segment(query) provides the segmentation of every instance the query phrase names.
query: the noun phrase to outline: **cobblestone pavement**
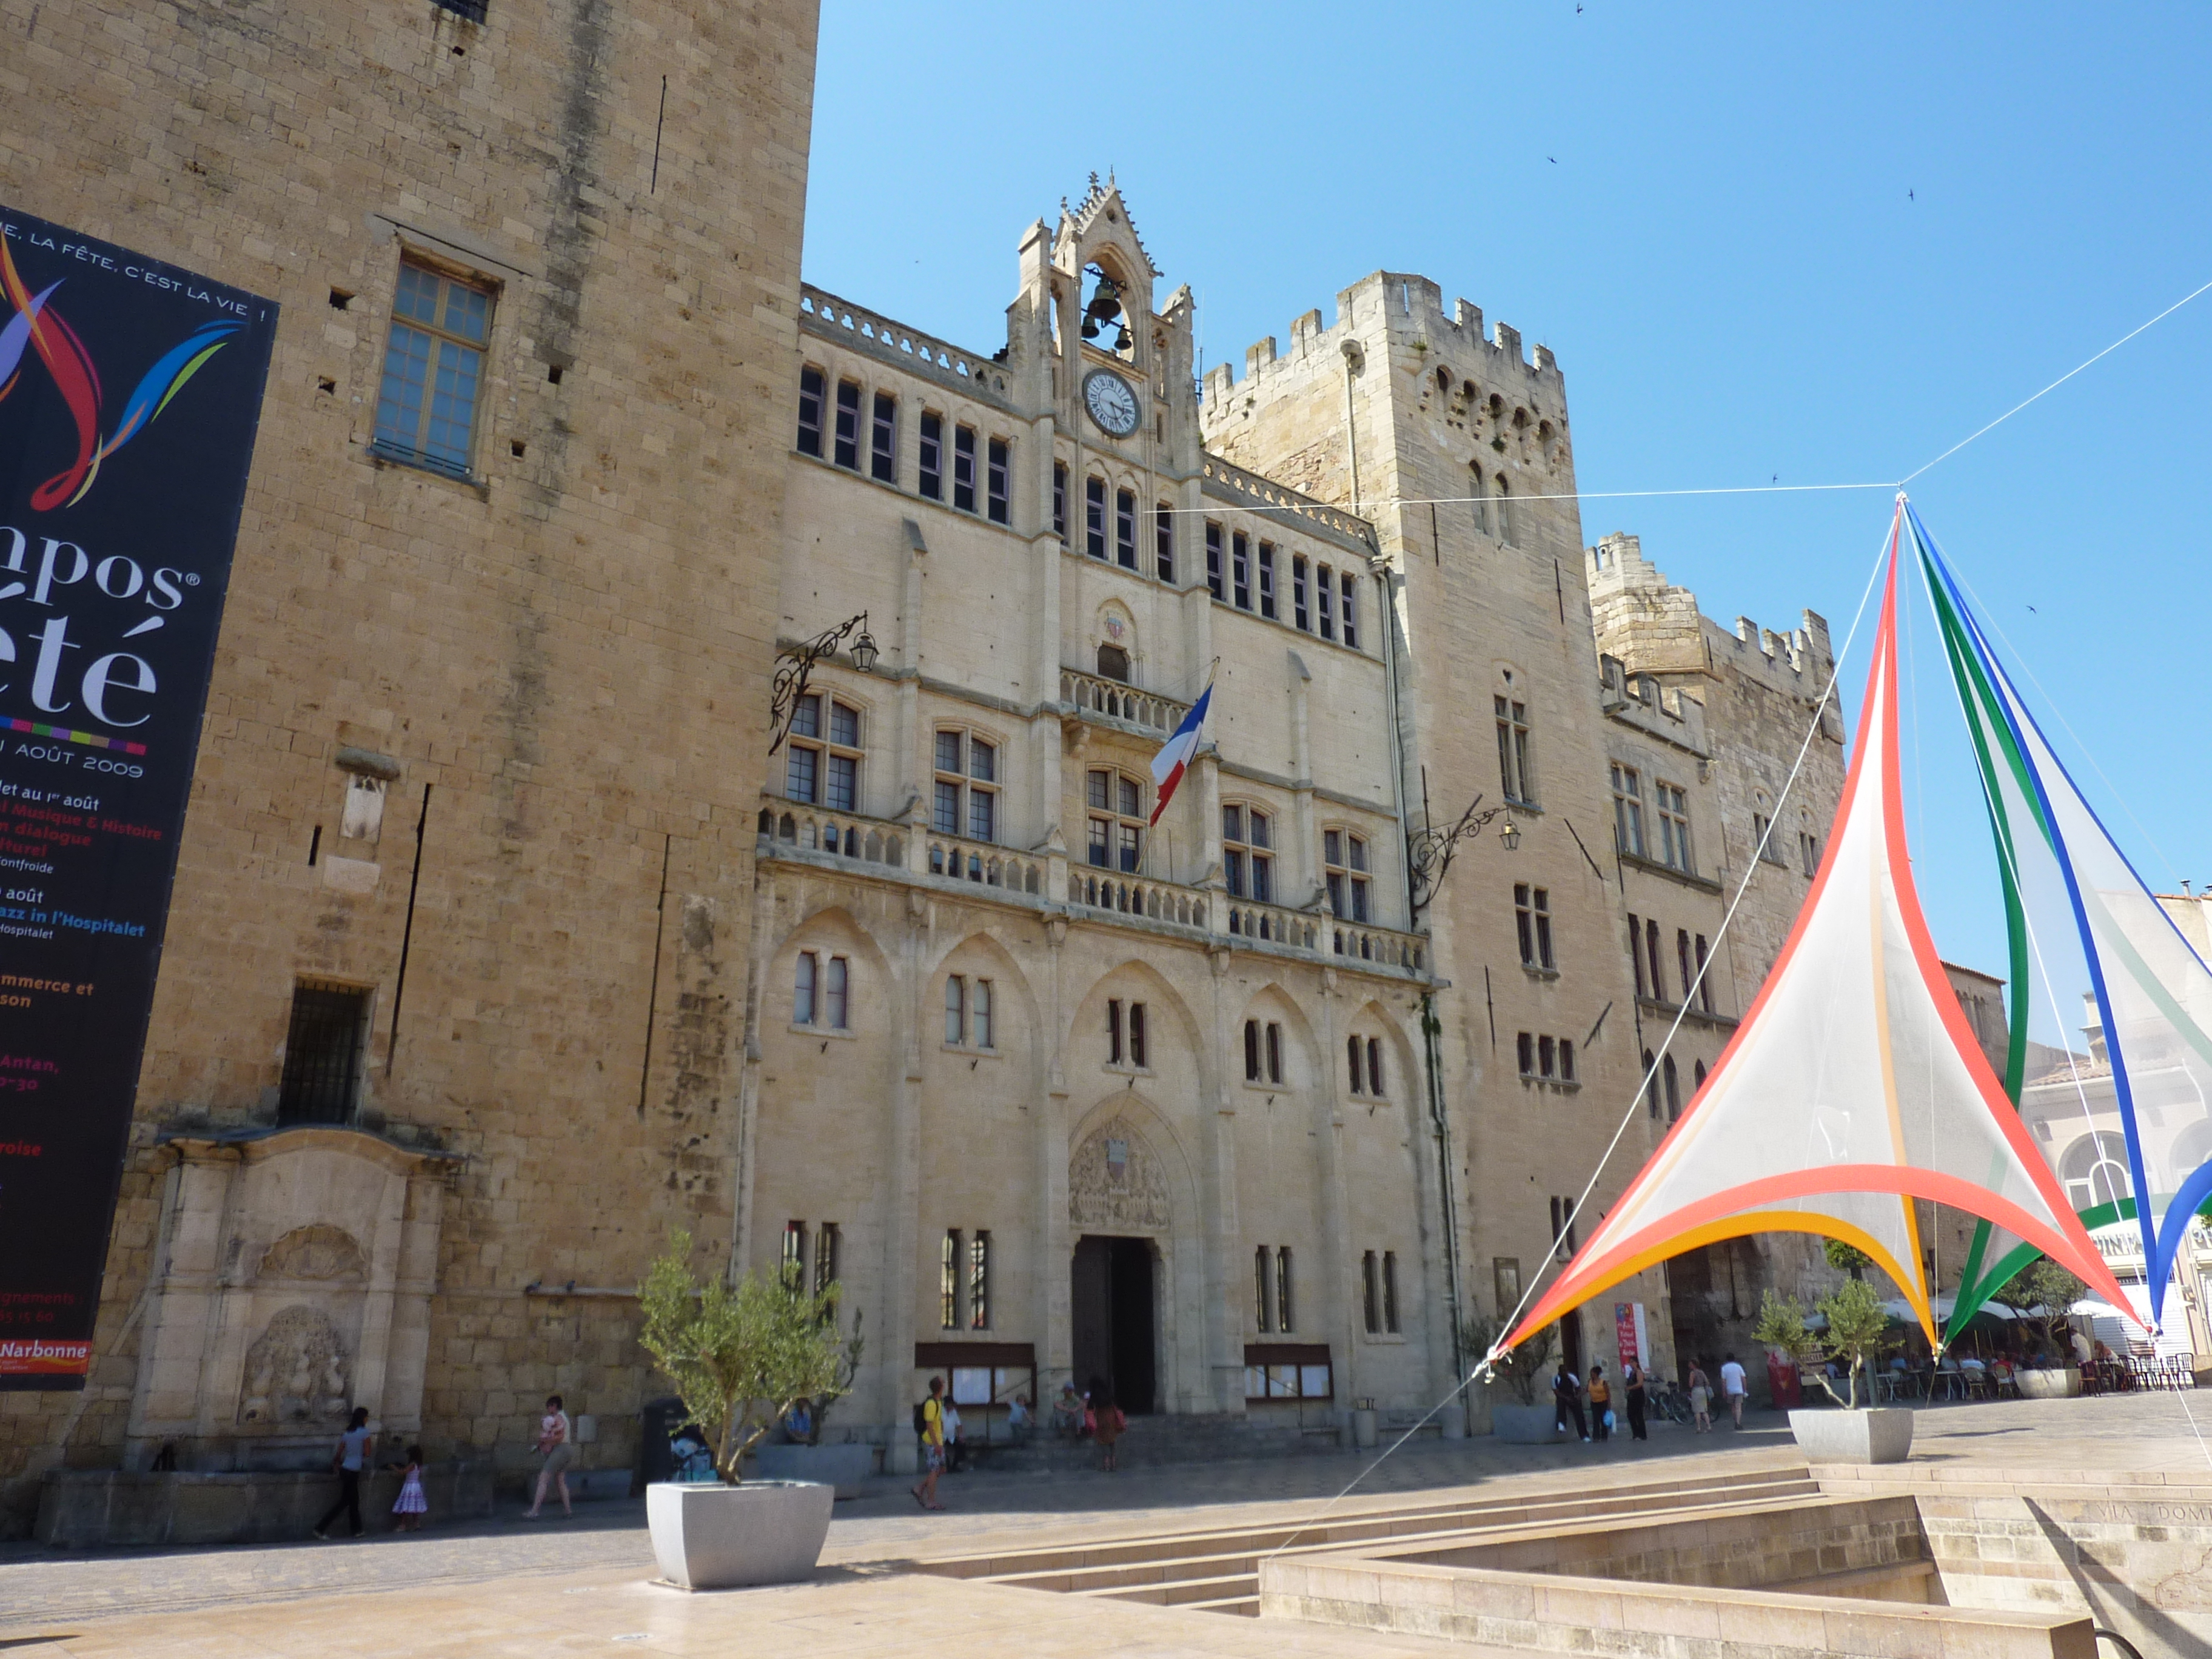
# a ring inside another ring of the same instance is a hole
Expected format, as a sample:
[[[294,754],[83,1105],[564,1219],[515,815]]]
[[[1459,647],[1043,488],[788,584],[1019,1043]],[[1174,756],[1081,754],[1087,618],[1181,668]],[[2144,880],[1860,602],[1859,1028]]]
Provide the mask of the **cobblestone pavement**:
[[[361,1542],[65,1555],[21,1544],[0,1553],[0,1649],[14,1653],[553,1652],[569,1649],[563,1632],[588,1601],[593,1626],[657,1607],[643,1583],[653,1567],[640,1500],[580,1506],[576,1521],[522,1522],[519,1510],[495,1521]],[[938,1595],[937,1581],[896,1575],[902,1559],[1002,1544],[1229,1524],[1319,1508],[1373,1462],[1371,1453],[1056,1475],[966,1475],[945,1481],[945,1515],[919,1513],[900,1481],[877,1481],[870,1496],[839,1504],[825,1555],[826,1582],[847,1584],[856,1640],[864,1626],[881,1639],[887,1607]],[[2063,1460],[2074,1466],[2212,1472],[2197,1425],[2212,1437],[2212,1396],[2162,1395],[1941,1407],[1920,1413],[1915,1458],[2019,1465]],[[1449,1487],[1601,1483],[1680,1471],[1693,1459],[1741,1471],[1794,1462],[1796,1450],[1778,1415],[1754,1411],[1745,1431],[1701,1437],[1662,1424],[1646,1445],[1510,1447],[1486,1438],[1462,1443],[1416,1442],[1371,1469],[1341,1507],[1356,1510]],[[521,1623],[498,1638],[471,1622],[484,1644],[447,1646],[452,1611],[495,1602]],[[437,1608],[441,1632],[434,1646],[417,1638],[409,1597]],[[1024,1597],[1009,1619],[1060,1619],[1063,1599]],[[394,1621],[382,1643],[353,1645],[362,1620]],[[793,1603],[793,1638],[818,1616]],[[631,1633],[616,1629],[580,1639],[594,1648]],[[711,1651],[679,1644],[642,1651]],[[954,1623],[985,1613],[964,1603]]]

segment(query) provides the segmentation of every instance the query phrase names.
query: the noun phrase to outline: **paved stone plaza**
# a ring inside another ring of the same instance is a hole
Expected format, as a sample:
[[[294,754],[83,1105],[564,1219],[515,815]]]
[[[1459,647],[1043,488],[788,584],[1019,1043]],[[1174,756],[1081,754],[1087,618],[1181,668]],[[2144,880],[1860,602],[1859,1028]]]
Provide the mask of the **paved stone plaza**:
[[[743,1650],[749,1656],[960,1653],[963,1659],[1099,1651],[1251,1654],[1446,1651],[1437,1640],[1058,1595],[936,1576],[919,1565],[952,1555],[1306,1519],[1360,1472],[1366,1459],[1333,1455],[1068,1476],[963,1476],[945,1482],[946,1514],[921,1515],[895,1482],[839,1508],[820,1575],[804,1587],[693,1596],[657,1586],[640,1502],[586,1504],[574,1522],[525,1522],[512,1510],[493,1523],[339,1544],[64,1557],[21,1545],[0,1556],[0,1648],[28,1656],[516,1655],[596,1651],[615,1643],[629,1651],[692,1655]],[[1938,1408],[1921,1413],[1912,1472],[1940,1480],[2052,1472],[2109,1472],[2114,1486],[2212,1486],[2212,1458],[2195,1431],[2212,1425],[2212,1397],[2160,1394],[2124,1398]],[[1776,1414],[1754,1411],[1741,1436],[1723,1428],[1708,1439],[1663,1424],[1648,1445],[1511,1447],[1490,1440],[1413,1445],[1373,1471],[1336,1516],[1478,1492],[1487,1499],[1567,1486],[1582,1492],[1694,1473],[1746,1479],[1802,1466]]]

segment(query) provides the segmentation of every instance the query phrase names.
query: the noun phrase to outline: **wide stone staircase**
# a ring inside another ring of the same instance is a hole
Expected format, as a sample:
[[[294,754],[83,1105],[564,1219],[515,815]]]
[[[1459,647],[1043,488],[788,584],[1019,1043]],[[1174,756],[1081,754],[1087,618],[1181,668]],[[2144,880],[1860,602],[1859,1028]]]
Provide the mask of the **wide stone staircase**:
[[[1433,1501],[1331,1515],[1310,1524],[1283,1522],[1174,1533],[1133,1539],[939,1558],[915,1564],[921,1571],[1036,1589],[1248,1616],[1258,1613],[1258,1570],[1261,1559],[1287,1546],[1301,1553],[1370,1547],[1379,1540],[1401,1545],[1486,1540],[1532,1529],[1660,1518],[1721,1508],[1738,1512],[1753,1506],[1793,1507],[1821,1493],[1804,1468],[1729,1474],[1719,1469],[1633,1483]]]

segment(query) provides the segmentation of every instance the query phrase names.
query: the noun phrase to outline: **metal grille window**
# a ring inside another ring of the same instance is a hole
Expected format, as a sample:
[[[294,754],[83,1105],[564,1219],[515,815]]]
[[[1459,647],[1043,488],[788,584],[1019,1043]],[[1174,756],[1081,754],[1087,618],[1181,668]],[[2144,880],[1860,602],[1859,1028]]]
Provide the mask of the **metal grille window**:
[[[302,981],[295,986],[287,1039],[277,1114],[279,1124],[350,1122],[356,1105],[362,1059],[368,1024],[369,994],[363,989]]]
[[[801,453],[819,458],[823,453],[823,422],[826,382],[820,369],[808,367],[802,368],[797,438],[797,447]]]
[[[1576,1206],[1573,1197],[1555,1196],[1551,1199],[1552,1224],[1556,1258],[1563,1262],[1571,1259],[1577,1249],[1575,1212]]]
[[[1223,570],[1223,533],[1221,526],[1218,522],[1207,521],[1205,527],[1207,583],[1212,598],[1218,601],[1224,597]]]
[[[1272,823],[1269,813],[1237,803],[1223,805],[1223,858],[1228,891],[1231,897],[1248,897],[1261,902],[1272,902]]]
[[[1754,813],[1752,819],[1753,844],[1758,857],[1762,861],[1786,867],[1786,860],[1780,838],[1772,833],[1771,820],[1764,815]]]
[[[1133,571],[1138,568],[1136,499],[1133,491],[1120,489],[1115,495],[1115,538],[1116,561],[1121,567]]]
[[[918,483],[919,493],[926,499],[942,501],[944,492],[943,429],[942,416],[936,412],[925,410],[921,417],[918,447],[919,464]]]
[[[1527,804],[1534,800],[1529,750],[1529,726],[1526,703],[1499,695],[1492,697],[1503,791],[1507,799]]]
[[[970,1240],[968,1267],[968,1328],[985,1330],[990,1327],[990,1273],[991,1235],[987,1230],[978,1230]]]
[[[1382,1042],[1379,1038],[1370,1036],[1365,1042],[1370,1095],[1379,1098],[1385,1094],[1383,1074]]]
[[[1272,1331],[1271,1253],[1267,1246],[1262,1245],[1256,1248],[1255,1260],[1255,1319],[1256,1330],[1266,1334]]]
[[[1155,505],[1156,574],[1160,580],[1172,584],[1175,579],[1173,519],[1172,509],[1166,502]]]
[[[861,389],[857,381],[841,381],[837,387],[833,450],[834,465],[852,471],[859,470],[860,401]]]
[[[1272,544],[1263,541],[1259,545],[1257,561],[1261,616],[1270,620],[1276,620],[1278,612],[1276,586],[1275,548]]]
[[[1294,1329],[1292,1291],[1293,1285],[1291,1248],[1285,1246],[1279,1249],[1276,1254],[1276,1329],[1279,1333],[1290,1333]]]
[[[1005,440],[994,437],[988,440],[987,447],[987,517],[993,522],[1006,526],[1010,520],[1011,474],[1009,444]]]
[[[1146,1004],[1132,1001],[1127,1007],[1127,1050],[1129,1064],[1135,1068],[1143,1069],[1148,1067]]]
[[[492,294],[412,263],[400,267],[376,413],[373,447],[380,455],[456,477],[468,477],[488,340]]]
[[[1633,768],[1614,763],[1609,768],[1615,807],[1617,847],[1621,853],[1636,857],[1644,857],[1645,848],[1640,774]]]
[[[945,1330],[958,1329],[960,1323],[960,1296],[963,1261],[963,1235],[958,1229],[946,1231],[942,1243],[940,1261],[940,1326]]]
[[[1519,1074],[1525,1078],[1536,1076],[1534,1037],[1533,1034],[1524,1031],[1516,1034],[1516,1058]]]
[[[1243,532],[1234,532],[1231,536],[1231,585],[1233,601],[1237,609],[1252,610],[1250,556],[1249,539]]]
[[[1396,1334],[1401,1331],[1397,1274],[1397,1260],[1395,1251],[1385,1251],[1382,1261],[1383,1309],[1385,1328],[1388,1333]]]
[[[1636,994],[1639,998],[1654,994],[1648,988],[1644,960],[1641,946],[1642,922],[1634,913],[1628,915],[1628,936]]]
[[[465,20],[481,24],[487,21],[488,0],[432,0],[434,5]]]
[[[954,447],[953,504],[957,509],[973,513],[976,507],[976,434],[974,428],[965,426],[956,427]]]
[[[781,1266],[786,1279],[798,1280],[802,1279],[807,1257],[806,1224],[802,1220],[787,1220],[783,1232]]]
[[[1666,1000],[1661,950],[1661,931],[1659,923],[1655,920],[1646,920],[1644,938],[1650,972],[1651,996],[1656,1000]]]
[[[1061,546],[1065,548],[1068,545],[1067,498],[1068,470],[1064,462],[1055,460],[1053,470],[1053,527]]]
[[[1341,617],[1342,641],[1346,647],[1357,649],[1358,645],[1357,624],[1356,584],[1354,574],[1347,572],[1341,574]]]
[[[1657,813],[1661,835],[1661,861],[1686,873],[1695,873],[1686,793],[1681,787],[1660,781],[1656,787]]]
[[[1328,565],[1317,565],[1316,586],[1318,616],[1318,633],[1322,639],[1333,641],[1335,637],[1333,608],[1333,573]]]
[[[1089,556],[1103,561],[1107,557],[1106,529],[1106,485],[1103,477],[1086,477],[1085,487],[1086,540],[1085,551]]]
[[[1301,630],[1311,631],[1310,608],[1310,583],[1308,561],[1304,556],[1294,556],[1291,562],[1292,621],[1295,626]]]
[[[848,1029],[849,963],[844,956],[830,956],[825,959],[812,951],[798,953],[794,972],[793,1024],[842,1031]]]
[[[814,1249],[812,1288],[817,1295],[839,1279],[841,1236],[838,1224],[825,1222],[821,1224],[816,1235]]]
[[[1382,1329],[1380,1266],[1377,1253],[1370,1249],[1364,1253],[1362,1264],[1363,1311],[1364,1329],[1369,1335],[1379,1334]]]
[[[896,399],[890,394],[878,392],[873,397],[871,447],[871,476],[878,481],[896,483]]]
[[[1705,936],[1699,934],[1694,938],[1695,963],[1698,972],[1698,1001],[1701,1011],[1709,1014],[1713,1012],[1711,986],[1711,976],[1707,970],[1709,945]]]

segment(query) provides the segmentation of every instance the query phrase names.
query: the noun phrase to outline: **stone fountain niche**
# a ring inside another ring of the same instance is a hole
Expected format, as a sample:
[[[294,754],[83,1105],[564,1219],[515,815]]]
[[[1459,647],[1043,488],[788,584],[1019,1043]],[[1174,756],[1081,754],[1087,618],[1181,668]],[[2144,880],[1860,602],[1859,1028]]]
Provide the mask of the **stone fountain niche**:
[[[380,1433],[401,1436],[419,1430],[428,1340],[428,1304],[434,1285],[448,1155],[404,1147],[359,1130],[315,1125],[236,1137],[171,1139],[178,1159],[165,1188],[158,1276],[151,1290],[126,1444],[127,1468],[245,1472],[322,1468],[352,1409],[365,1406]]]

